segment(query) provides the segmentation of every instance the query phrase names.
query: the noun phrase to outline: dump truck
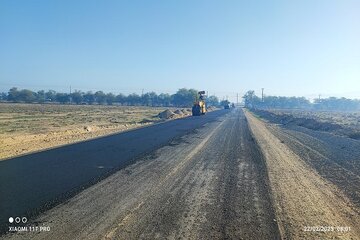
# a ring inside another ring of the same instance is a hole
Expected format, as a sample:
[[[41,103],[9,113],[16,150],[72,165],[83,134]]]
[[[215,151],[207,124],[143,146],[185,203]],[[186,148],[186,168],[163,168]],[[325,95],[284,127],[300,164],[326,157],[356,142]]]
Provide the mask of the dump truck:
[[[206,109],[205,98],[204,93],[205,95],[205,91],[199,91],[198,94],[198,96],[196,96],[192,109],[192,114],[193,116],[197,116],[204,115],[205,114],[207,110]]]

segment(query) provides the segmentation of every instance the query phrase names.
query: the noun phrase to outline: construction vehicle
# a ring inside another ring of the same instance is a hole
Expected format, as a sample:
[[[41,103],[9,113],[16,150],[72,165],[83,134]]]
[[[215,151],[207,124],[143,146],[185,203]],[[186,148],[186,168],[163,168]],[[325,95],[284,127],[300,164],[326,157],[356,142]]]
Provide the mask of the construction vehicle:
[[[230,109],[230,102],[227,100],[226,100],[222,102],[223,104],[224,109]]]
[[[207,110],[206,109],[205,98],[204,93],[205,95],[205,91],[199,91],[194,102],[192,109],[192,115],[194,116],[198,116],[203,115],[205,114]]]

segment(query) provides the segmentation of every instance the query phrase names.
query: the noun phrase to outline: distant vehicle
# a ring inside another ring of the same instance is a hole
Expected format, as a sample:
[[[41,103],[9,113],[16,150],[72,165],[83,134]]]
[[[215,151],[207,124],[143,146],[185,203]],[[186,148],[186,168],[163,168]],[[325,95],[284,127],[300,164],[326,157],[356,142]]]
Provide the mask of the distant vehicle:
[[[204,115],[206,113],[207,109],[206,110],[205,95],[204,97],[205,91],[201,91],[199,92],[198,93],[199,97],[198,95],[196,98],[192,108],[192,114],[193,116],[197,116]]]
[[[224,107],[224,109],[230,109],[230,104],[225,104]]]

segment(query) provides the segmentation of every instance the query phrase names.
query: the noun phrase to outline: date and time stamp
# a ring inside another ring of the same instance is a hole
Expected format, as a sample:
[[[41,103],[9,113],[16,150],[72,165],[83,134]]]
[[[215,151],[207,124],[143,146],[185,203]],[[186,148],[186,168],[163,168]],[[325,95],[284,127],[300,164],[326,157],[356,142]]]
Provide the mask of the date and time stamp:
[[[10,217],[8,221],[10,223],[8,231],[11,232],[50,232],[51,230],[50,226],[33,226],[26,224],[29,220],[25,217]],[[351,231],[351,227],[347,226],[304,226],[303,229],[304,232],[333,232],[344,233],[349,232]]]
[[[335,232],[344,233],[349,232],[351,231],[351,227],[347,226],[305,226],[304,228],[303,226],[303,231],[308,232]]]

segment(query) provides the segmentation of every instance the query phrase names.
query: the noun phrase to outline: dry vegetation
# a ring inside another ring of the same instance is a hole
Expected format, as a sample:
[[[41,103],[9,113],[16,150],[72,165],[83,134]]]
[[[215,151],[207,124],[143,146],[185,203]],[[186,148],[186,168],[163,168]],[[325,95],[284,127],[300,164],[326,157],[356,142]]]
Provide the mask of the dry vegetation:
[[[257,115],[274,123],[286,125],[295,125],[307,128],[312,130],[321,131],[332,133],[337,135],[344,136],[354,139],[360,139],[360,112],[347,112],[325,111],[318,111],[296,110],[252,110]]]
[[[338,124],[343,126],[350,127],[356,129],[360,129],[360,112],[347,112],[325,111],[316,111],[296,110],[272,110],[273,113],[280,114],[287,114],[292,115],[297,118],[304,118],[313,119],[317,120],[321,122],[328,122]]]
[[[60,105],[38,104],[0,104],[0,159],[4,159],[18,155],[66,144],[75,142],[126,130],[161,121],[157,114],[165,110],[165,108],[151,107],[143,107],[84,105]],[[177,114],[174,118],[190,115],[184,110],[185,114]]]

